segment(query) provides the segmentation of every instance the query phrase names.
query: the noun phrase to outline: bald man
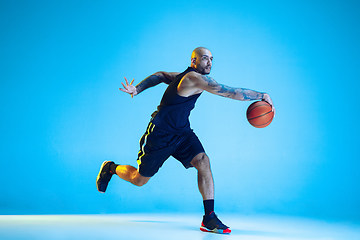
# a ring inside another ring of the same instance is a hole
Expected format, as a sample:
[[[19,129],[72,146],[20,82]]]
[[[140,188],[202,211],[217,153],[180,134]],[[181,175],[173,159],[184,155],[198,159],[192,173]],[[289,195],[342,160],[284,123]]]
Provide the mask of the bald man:
[[[133,85],[134,79],[130,82],[125,78],[125,83],[122,83],[123,88],[118,88],[122,91],[129,94],[133,97],[145,90],[161,83],[169,84],[157,109],[153,114],[145,133],[140,140],[140,149],[137,160],[138,168],[128,165],[118,165],[111,161],[105,161],[101,166],[96,182],[98,191],[105,192],[111,177],[115,174],[122,179],[131,183],[137,186],[141,186],[147,183],[151,177],[155,175],[166,160],[171,156],[181,162],[185,168],[196,167],[198,174],[198,187],[203,199],[205,214],[200,229],[201,231],[228,234],[231,232],[230,228],[222,223],[214,212],[214,184],[209,159],[201,143],[196,135],[190,127],[189,118],[190,112],[194,107],[196,101],[204,90],[213,94],[241,101],[258,100],[263,100],[269,103],[275,111],[271,98],[268,94],[243,88],[235,88],[224,85],[217,82],[207,74],[211,72],[213,58],[212,53],[207,49],[203,47],[199,47],[192,52],[191,59],[191,66],[182,73],[174,72],[158,72],[146,78],[135,86]]]

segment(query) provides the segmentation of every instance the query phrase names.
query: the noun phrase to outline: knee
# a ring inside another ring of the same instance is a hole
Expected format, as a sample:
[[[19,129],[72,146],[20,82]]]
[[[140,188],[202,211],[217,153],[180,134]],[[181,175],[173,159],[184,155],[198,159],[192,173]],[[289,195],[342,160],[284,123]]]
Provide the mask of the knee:
[[[132,179],[132,183],[136,186],[140,187],[144,185],[149,181],[150,177],[145,177],[141,176],[138,172],[137,175]]]
[[[147,182],[148,181],[143,181],[135,180],[133,183],[134,185],[140,187],[146,184]]]
[[[208,168],[210,165],[209,158],[205,153],[201,153],[194,157],[195,158],[191,161],[192,167],[193,165],[196,169],[203,168]]]
[[[133,184],[138,187],[140,187],[146,184],[147,183],[139,182],[134,182]]]

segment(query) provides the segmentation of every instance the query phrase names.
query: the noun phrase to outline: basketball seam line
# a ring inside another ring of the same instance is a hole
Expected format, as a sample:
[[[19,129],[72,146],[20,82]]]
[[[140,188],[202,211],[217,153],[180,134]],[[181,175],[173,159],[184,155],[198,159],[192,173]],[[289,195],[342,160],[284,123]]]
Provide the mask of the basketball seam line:
[[[247,120],[252,120],[263,116],[271,112],[272,112],[272,110],[270,111],[255,117],[251,118],[250,118]]]
[[[250,124],[253,126],[257,127],[262,126],[267,124],[273,120],[273,117],[270,119],[265,123],[259,125],[255,124]]]
[[[268,106],[268,104],[260,102],[258,103],[262,103],[255,106],[252,108],[251,108],[250,112],[248,108],[247,113],[247,115],[253,111],[255,109],[259,107]]]

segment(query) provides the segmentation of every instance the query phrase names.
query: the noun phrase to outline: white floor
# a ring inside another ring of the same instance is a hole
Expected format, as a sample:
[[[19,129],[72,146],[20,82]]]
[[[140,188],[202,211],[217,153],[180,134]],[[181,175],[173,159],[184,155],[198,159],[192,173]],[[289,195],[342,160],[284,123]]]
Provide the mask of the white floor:
[[[258,216],[224,215],[218,216],[223,222],[231,227],[232,231],[231,235],[223,235],[200,232],[199,227],[201,220],[201,216],[190,215],[168,214],[123,214],[119,215],[23,215],[4,215],[0,216],[0,239],[5,240],[24,239],[28,240],[37,239],[44,239],[48,240],[53,239],[84,239],[89,240],[96,239],[109,240],[113,239],[136,240],[150,240],[154,239],[159,240],[174,240],[178,239],[185,240],[201,240],[224,239],[229,240],[233,239],[266,240],[301,240],[305,239],[318,240],[360,240],[360,225],[340,223],[332,223],[307,219],[270,216]]]

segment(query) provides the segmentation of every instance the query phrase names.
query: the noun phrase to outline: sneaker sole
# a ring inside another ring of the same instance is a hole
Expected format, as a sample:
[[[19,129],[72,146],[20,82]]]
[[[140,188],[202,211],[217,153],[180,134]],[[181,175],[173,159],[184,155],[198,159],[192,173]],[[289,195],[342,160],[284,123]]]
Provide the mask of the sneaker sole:
[[[231,232],[231,230],[229,228],[225,229],[218,229],[216,228],[212,230],[210,230],[206,228],[201,226],[200,229],[201,231],[206,232],[221,234],[230,234]]]
[[[99,184],[100,175],[102,171],[104,166],[109,162],[113,162],[111,161],[104,161],[101,166],[100,169],[99,173],[96,179],[96,186],[98,191],[102,193],[105,193],[105,191],[101,191],[99,188],[100,182]]]

